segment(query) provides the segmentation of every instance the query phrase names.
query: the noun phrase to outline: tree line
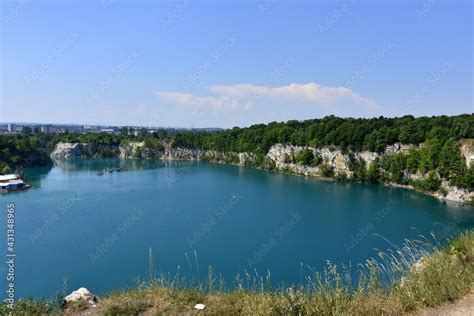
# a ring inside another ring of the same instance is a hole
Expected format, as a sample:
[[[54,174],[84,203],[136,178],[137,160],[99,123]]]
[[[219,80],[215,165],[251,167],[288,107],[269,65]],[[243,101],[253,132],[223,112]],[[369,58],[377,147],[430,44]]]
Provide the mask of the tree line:
[[[150,134],[144,128],[135,135],[127,128],[122,128],[119,134],[99,133],[82,134],[65,132],[60,134],[48,133],[26,128],[18,135],[0,135],[0,173],[6,173],[21,165],[32,166],[47,164],[49,154],[58,142],[76,142],[93,144],[104,157],[117,154],[109,148],[133,141],[144,141],[147,148],[162,150],[165,142],[174,147],[195,148],[225,152],[254,152],[254,160],[249,162],[252,166],[271,169],[272,165],[264,157],[272,145],[278,143],[317,148],[331,146],[339,148],[351,157],[349,165],[353,175],[351,180],[362,182],[394,182],[402,184],[412,184],[425,191],[436,191],[440,186],[441,177],[456,186],[473,189],[473,169],[466,166],[460,152],[459,143],[460,139],[474,139],[474,113],[454,116],[414,117],[410,115],[397,118],[343,118],[332,116],[302,121],[272,122],[268,124],[259,124],[244,128],[236,127],[222,131],[207,132],[203,131],[185,131],[161,129]],[[413,145],[407,153],[384,155],[367,167],[362,160],[353,158],[352,152],[365,150],[382,153],[387,146],[399,142]],[[348,176],[336,173],[318,157],[307,149],[290,158],[303,165],[318,165],[326,176],[332,176],[342,180]],[[406,177],[406,173],[428,175],[422,180],[411,180]],[[423,144],[421,148],[416,146]]]

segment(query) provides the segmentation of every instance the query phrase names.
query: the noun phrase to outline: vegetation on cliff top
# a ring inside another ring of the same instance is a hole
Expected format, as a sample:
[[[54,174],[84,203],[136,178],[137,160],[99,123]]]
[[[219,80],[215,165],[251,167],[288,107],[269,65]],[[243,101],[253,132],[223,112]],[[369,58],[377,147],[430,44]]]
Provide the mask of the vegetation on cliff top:
[[[277,122],[255,125],[245,128],[236,127],[217,133],[177,133],[169,137],[173,140],[174,146],[210,149],[221,151],[246,152],[255,152],[259,151],[266,154],[272,145],[277,143],[316,147],[331,146],[338,146],[344,151],[348,150],[357,151],[365,150],[377,152],[382,152],[389,145],[399,142],[407,144],[419,144],[431,139],[439,139],[443,144],[445,140],[450,139],[459,140],[465,138],[474,138],[474,114],[469,114],[455,116],[444,116],[422,117],[405,116],[398,118],[386,118],[382,117],[369,119],[341,118],[333,116],[328,116],[321,119],[316,119],[300,121]]]

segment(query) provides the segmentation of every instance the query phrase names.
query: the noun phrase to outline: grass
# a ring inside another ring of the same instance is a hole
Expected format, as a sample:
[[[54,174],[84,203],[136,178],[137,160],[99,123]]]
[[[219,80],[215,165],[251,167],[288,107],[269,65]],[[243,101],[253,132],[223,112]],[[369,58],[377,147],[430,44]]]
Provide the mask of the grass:
[[[472,289],[474,282],[474,230],[469,230],[450,241],[447,246],[440,246],[423,238],[417,241],[407,241],[400,247],[395,247],[390,251],[378,253],[378,258],[371,259],[358,267],[359,276],[356,281],[352,280],[349,268],[339,267],[328,262],[325,270],[318,272],[310,269],[302,286],[296,287],[272,289],[269,276],[247,275],[236,277],[236,286],[231,289],[226,288],[221,280],[214,275],[210,268],[206,283],[185,286],[180,277],[160,277],[140,284],[137,288],[113,292],[100,300],[100,312],[104,315],[138,315],[143,312],[160,315],[187,314],[230,315],[238,314],[275,315],[337,315],[341,314],[360,315],[395,315],[414,312],[425,307],[434,307],[460,298]],[[43,301],[26,300],[17,303],[14,314],[21,315],[56,313],[60,314],[70,312],[70,309],[53,310],[50,303]],[[198,303],[206,304],[205,311],[196,311],[193,306]],[[7,310],[2,306],[0,313]]]

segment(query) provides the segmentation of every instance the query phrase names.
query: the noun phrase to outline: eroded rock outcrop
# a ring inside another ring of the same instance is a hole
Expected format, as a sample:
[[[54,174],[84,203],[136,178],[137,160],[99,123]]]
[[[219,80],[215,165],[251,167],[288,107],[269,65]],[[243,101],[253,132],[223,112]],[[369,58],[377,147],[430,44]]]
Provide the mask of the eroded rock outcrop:
[[[119,146],[119,157],[123,159],[132,158],[141,158],[142,153],[142,149],[144,148],[145,143],[143,142],[130,142],[125,145],[121,146]]]
[[[85,143],[58,143],[55,148],[51,154],[52,159],[67,159],[85,157],[90,157],[94,156],[96,150],[93,145]]]
[[[375,159],[380,157],[380,154],[379,154],[375,152],[365,151],[361,151],[363,152],[357,152],[354,154],[355,158],[360,159],[361,159],[365,162],[367,167],[375,161]]]
[[[474,162],[474,158],[473,141],[472,139],[464,139],[460,141],[460,149],[461,153],[465,159],[466,163],[467,166],[471,166]]]
[[[267,158],[275,162],[276,169],[290,171],[296,174],[311,176],[321,176],[321,169],[317,166],[304,166],[294,162],[294,156],[306,148],[304,147],[291,145],[275,144],[269,150],[267,154]],[[325,147],[321,149],[311,148],[309,148],[315,156],[320,156],[327,165],[333,168],[336,173],[340,173],[344,172],[349,175],[351,174],[348,164],[350,158],[348,154],[344,154],[339,150]]]
[[[295,174],[310,176],[322,176],[319,166],[303,166],[294,162],[294,156],[306,148],[292,145],[275,144],[270,149],[267,155],[268,158],[275,162],[276,169],[282,171],[289,171]],[[344,173],[349,178],[353,175],[349,167],[350,155],[343,153],[338,149],[326,147],[321,149],[309,148],[315,155],[319,155],[327,165],[331,167],[336,175]],[[474,199],[474,192],[468,189],[452,186],[446,181],[442,181],[440,191],[432,195],[442,200],[446,200],[464,203],[468,203]],[[367,168],[378,158],[380,158],[385,154],[407,153],[412,145],[408,145],[399,143],[396,143],[387,147],[383,154],[368,151],[356,152],[351,153],[355,159],[360,159],[364,161]],[[466,160],[467,166],[474,161],[474,153],[472,149],[472,140],[465,140],[461,142],[461,151]],[[422,180],[427,176],[417,172],[413,174],[405,170],[404,173],[404,178],[411,181]],[[394,183],[390,185],[414,189],[411,185],[401,185]],[[424,144],[420,144],[416,147],[420,148]]]
[[[291,158],[304,148],[300,146],[287,145],[279,144],[274,144],[269,150],[267,154],[267,157],[274,161],[278,164],[279,163],[287,163],[291,162]]]
[[[405,153],[407,153],[408,152],[411,145],[404,144],[399,142],[398,142],[391,145],[388,145],[385,149],[384,153],[387,154],[395,154],[400,152]]]
[[[450,184],[446,181],[442,181],[441,187],[445,194],[446,195],[443,194],[438,197],[441,199],[445,199],[451,201],[459,202],[463,203],[471,201],[474,197],[474,192],[467,189],[461,188],[454,186],[448,185]]]
[[[72,292],[72,293],[65,297],[64,301],[67,303],[70,303],[82,301],[92,305],[96,304],[98,300],[96,296],[89,292],[86,288],[82,287],[77,290]]]

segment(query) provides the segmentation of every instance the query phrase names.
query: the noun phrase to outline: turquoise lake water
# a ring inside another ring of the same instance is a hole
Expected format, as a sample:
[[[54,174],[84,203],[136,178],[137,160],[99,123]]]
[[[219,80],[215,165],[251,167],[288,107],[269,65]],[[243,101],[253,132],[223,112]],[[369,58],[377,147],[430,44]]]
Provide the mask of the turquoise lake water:
[[[209,265],[231,285],[237,275],[247,272],[263,275],[270,271],[273,284],[298,284],[302,276],[301,263],[321,271],[326,261],[356,265],[377,254],[377,249],[384,250],[392,246],[386,240],[399,245],[406,238],[415,238],[435,232],[440,240],[465,229],[474,227],[474,208],[441,202],[434,198],[408,190],[363,184],[344,184],[256,170],[237,166],[192,162],[170,162],[108,159],[104,160],[79,160],[60,163],[51,168],[27,169],[28,179],[35,187],[24,192],[0,195],[2,236],[6,234],[6,203],[15,203],[15,288],[16,298],[29,296],[50,298],[54,292],[63,289],[63,279],[67,278],[69,292],[83,285],[94,293],[102,294],[113,289],[135,285],[139,278],[146,278],[149,252],[151,247],[157,272],[175,274],[177,267],[190,280],[205,279]],[[97,176],[97,170],[119,166],[125,171]],[[1,287],[6,290],[6,264],[1,264]],[[1,254],[5,259],[6,241],[2,237]]]

